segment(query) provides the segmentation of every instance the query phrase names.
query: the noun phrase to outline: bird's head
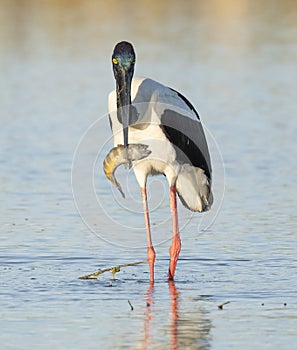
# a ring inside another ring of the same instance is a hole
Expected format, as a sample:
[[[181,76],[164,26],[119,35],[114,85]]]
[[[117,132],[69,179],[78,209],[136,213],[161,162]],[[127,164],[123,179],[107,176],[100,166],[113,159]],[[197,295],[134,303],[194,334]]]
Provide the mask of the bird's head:
[[[123,77],[132,79],[134,71],[134,67],[136,58],[133,46],[129,43],[125,41],[122,41],[116,45],[113,52],[112,57],[113,70],[116,81],[118,82],[119,79],[123,78]]]
[[[131,100],[131,85],[132,79],[134,72],[135,58],[136,58],[133,46],[129,42],[123,41],[117,44],[114,49],[112,56],[112,62],[113,70],[116,82],[117,102],[117,112],[119,121],[122,123],[123,127],[124,142],[124,146],[127,147],[128,143],[128,131],[130,110]]]

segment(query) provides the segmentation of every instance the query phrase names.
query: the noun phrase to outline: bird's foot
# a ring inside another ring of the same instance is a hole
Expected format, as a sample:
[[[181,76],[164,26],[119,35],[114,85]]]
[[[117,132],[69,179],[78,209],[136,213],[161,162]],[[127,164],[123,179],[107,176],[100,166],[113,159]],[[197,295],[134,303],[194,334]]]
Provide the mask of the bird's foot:
[[[174,276],[177,263],[179,255],[181,248],[181,242],[179,234],[177,234],[173,237],[172,244],[169,250],[170,256],[170,262],[168,274],[168,279],[169,281],[174,280]]]

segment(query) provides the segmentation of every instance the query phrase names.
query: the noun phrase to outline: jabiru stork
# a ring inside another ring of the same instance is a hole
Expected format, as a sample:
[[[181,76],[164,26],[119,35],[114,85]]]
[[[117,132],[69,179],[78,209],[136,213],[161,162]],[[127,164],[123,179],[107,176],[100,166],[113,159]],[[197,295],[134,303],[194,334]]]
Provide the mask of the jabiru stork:
[[[114,138],[114,146],[122,144],[126,147],[134,142],[148,145],[151,152],[149,156],[139,161],[133,161],[133,169],[141,191],[147,239],[147,257],[150,268],[150,281],[154,282],[154,264],[156,256],[152,241],[146,185],[148,175],[162,174],[166,176],[170,189],[170,204],[172,220],[172,243],[169,250],[170,260],[168,275],[168,280],[173,280],[181,247],[181,242],[178,222],[176,192],[185,207],[194,212],[203,212],[209,210],[213,201],[211,186],[212,172],[210,155],[206,139],[199,115],[191,103],[180,93],[151,79],[145,78],[133,77],[136,58],[134,49],[131,43],[122,41],[115,46],[112,56],[112,66],[117,88],[110,93],[108,99],[109,119]]]

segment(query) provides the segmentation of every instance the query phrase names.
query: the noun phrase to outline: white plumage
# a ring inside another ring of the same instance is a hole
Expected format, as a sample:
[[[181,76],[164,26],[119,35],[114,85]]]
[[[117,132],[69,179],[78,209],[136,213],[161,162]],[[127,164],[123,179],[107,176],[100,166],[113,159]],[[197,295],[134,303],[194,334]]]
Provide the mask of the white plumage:
[[[165,121],[168,126],[184,132],[183,133],[206,152],[205,158],[211,167],[206,142],[201,123],[196,114],[180,96],[177,92],[151,79],[136,77],[132,79],[131,88],[131,95],[132,105],[137,109],[137,115],[133,124],[129,128],[129,143],[141,143],[149,145],[151,153],[148,157],[140,161],[134,162],[133,167],[137,180],[141,188],[145,187],[147,176],[151,174],[164,174],[168,181],[170,187],[176,184],[178,194],[185,206],[191,210],[201,212],[209,209],[212,203],[211,186],[211,180],[205,174],[204,170],[196,167],[191,164],[191,159],[184,154],[188,161],[186,164],[184,159],[181,165],[178,158],[175,145],[167,137],[163,130],[164,122],[160,119],[165,110],[174,111],[183,118],[179,120],[175,119]],[[112,129],[114,137],[114,145],[123,144],[123,125],[118,121],[117,114],[117,102],[116,89],[109,94],[108,101],[108,106]]]

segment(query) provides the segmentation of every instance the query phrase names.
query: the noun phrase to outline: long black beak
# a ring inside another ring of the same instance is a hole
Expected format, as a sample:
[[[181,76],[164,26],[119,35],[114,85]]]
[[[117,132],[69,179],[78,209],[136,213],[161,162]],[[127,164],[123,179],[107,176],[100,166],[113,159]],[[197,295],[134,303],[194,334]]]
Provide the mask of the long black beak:
[[[123,135],[124,147],[127,148],[128,144],[128,129],[130,121],[130,117],[131,95],[131,81],[132,79],[127,72],[123,71],[121,75],[117,78],[117,113],[119,121],[122,123],[123,129]]]

